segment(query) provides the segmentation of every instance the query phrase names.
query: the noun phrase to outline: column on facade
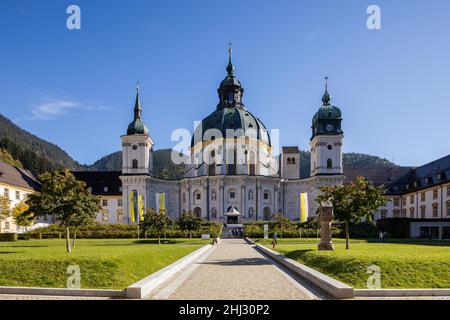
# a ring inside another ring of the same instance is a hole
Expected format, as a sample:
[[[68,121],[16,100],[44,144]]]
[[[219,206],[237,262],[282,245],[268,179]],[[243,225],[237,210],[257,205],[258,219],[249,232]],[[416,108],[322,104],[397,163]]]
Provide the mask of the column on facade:
[[[264,218],[263,216],[262,199],[262,188],[263,187],[259,186],[257,188],[257,220],[260,220]]]
[[[277,213],[278,213],[278,188],[275,188],[274,191],[274,214]],[[285,215],[284,211],[283,214],[284,215]]]
[[[245,185],[242,185],[241,188],[241,208],[242,220],[244,220],[244,217],[246,213],[246,189]]]
[[[223,219],[224,211],[224,187],[225,186],[221,185],[219,187],[219,217]]]
[[[191,184],[192,183],[188,182],[188,201],[187,199],[188,203],[188,210],[186,211],[194,210],[192,209],[191,198],[192,198],[191,193]]]
[[[202,200],[203,204],[202,207],[206,208],[205,209],[207,219],[209,220],[209,205],[208,207],[209,197],[208,186],[204,185],[203,186],[203,191]],[[204,198],[203,196],[204,194]],[[202,210],[203,212],[203,209]]]

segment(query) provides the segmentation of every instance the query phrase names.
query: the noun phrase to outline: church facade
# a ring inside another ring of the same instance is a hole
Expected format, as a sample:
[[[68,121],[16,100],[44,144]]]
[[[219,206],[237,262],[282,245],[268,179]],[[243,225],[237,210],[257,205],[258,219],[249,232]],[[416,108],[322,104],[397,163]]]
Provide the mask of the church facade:
[[[164,209],[171,218],[177,219],[182,212],[192,211],[204,220],[240,224],[248,221],[269,220],[273,214],[280,213],[293,220],[299,220],[301,209],[301,194],[307,201],[302,204],[311,216],[316,214],[317,206],[315,199],[321,186],[343,183],[342,154],[343,133],[341,127],[342,117],[340,109],[331,105],[327,87],[322,98],[322,105],[314,116],[312,121],[311,152],[311,176],[306,179],[300,179],[300,156],[298,147],[283,147],[279,157],[274,157],[270,134],[260,119],[253,115],[243,102],[244,89],[235,75],[230,51],[229,62],[226,69],[227,73],[218,90],[219,101],[215,110],[200,123],[193,134],[190,150],[190,163],[186,163],[186,173],[184,178],[178,181],[159,180],[153,176],[153,142],[149,130],[142,120],[142,107],[138,88],[134,109],[134,118],[128,127],[126,134],[122,136],[122,171],[108,174],[118,176],[121,182],[118,193],[111,195],[110,201],[118,204],[112,208],[104,208],[99,214],[99,221],[110,222],[137,223],[141,217],[137,214],[148,208]],[[74,173],[83,180],[81,173]],[[114,206],[105,201],[106,206]]]

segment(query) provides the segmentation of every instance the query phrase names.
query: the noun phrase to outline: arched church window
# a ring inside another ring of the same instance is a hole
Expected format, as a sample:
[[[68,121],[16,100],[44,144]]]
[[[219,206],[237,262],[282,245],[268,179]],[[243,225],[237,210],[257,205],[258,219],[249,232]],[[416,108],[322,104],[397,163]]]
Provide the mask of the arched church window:
[[[332,161],[333,160],[329,159],[327,161],[327,169],[331,169],[332,167]]]
[[[216,208],[213,207],[211,211],[211,215],[213,219],[216,219],[217,217],[217,212]]]
[[[295,158],[292,158],[291,160],[291,164],[295,164],[296,163]]]
[[[287,158],[287,164],[291,164],[291,158]]]
[[[138,160],[137,159],[133,159],[132,162],[132,167],[133,169],[137,169],[138,167]]]

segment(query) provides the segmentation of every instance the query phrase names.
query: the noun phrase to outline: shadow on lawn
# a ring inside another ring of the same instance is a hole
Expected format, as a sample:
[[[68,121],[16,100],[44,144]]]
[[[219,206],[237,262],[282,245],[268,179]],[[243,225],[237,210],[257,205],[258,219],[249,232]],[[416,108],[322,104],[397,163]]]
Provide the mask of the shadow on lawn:
[[[50,246],[44,245],[19,245],[21,246],[17,245],[13,245],[9,247],[18,248],[46,248]]]
[[[381,241],[378,239],[367,239],[368,244],[369,243],[376,243],[383,244],[381,243],[392,244],[405,244],[418,245],[439,246],[450,246],[450,241],[446,240],[440,240],[418,239],[388,239]]]
[[[158,244],[158,240],[156,239],[146,239],[144,240],[137,240],[132,243],[134,244]],[[161,244],[180,244],[184,242],[180,241],[179,241],[171,239],[161,239]]]
[[[287,257],[295,260],[300,257],[309,252],[315,251],[316,250],[309,249],[305,249],[303,250],[296,250],[289,252],[285,254]]]

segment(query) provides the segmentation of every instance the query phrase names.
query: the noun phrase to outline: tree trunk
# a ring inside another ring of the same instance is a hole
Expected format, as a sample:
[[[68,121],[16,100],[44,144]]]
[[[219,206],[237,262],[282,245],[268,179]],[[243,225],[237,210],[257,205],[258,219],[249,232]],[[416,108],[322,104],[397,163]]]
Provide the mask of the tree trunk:
[[[346,240],[346,250],[350,249],[349,248],[349,226],[347,220],[345,223]]]
[[[158,244],[161,244],[160,237],[159,233],[158,236]]]
[[[70,236],[70,232],[69,227],[66,227],[66,245],[67,253],[70,254],[71,254]]]
[[[75,247],[76,241],[77,229],[74,229],[74,232],[72,242],[72,247]]]
[[[189,236],[191,240],[192,238],[192,232],[189,232]]]

